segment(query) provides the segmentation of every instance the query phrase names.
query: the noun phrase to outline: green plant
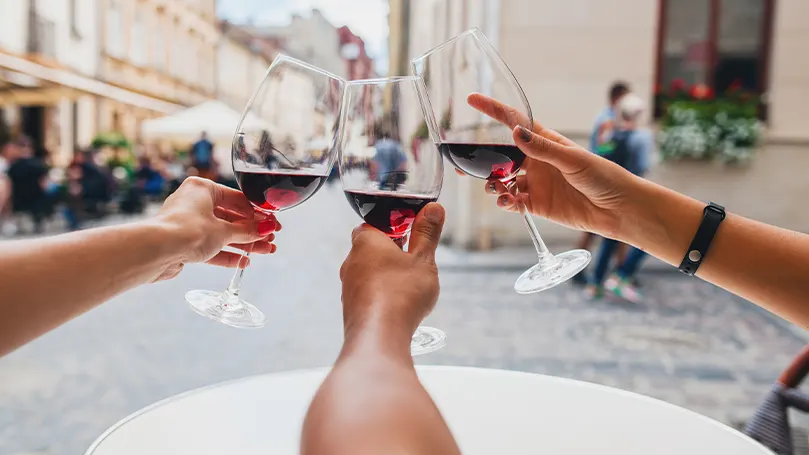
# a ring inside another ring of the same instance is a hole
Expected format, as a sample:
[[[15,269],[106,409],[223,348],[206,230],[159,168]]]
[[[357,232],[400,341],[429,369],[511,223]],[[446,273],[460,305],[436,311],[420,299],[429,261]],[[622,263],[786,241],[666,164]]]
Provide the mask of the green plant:
[[[110,131],[112,132],[100,133],[93,138],[91,145],[94,148],[101,148],[108,147],[116,149],[123,148],[130,149],[132,148],[132,144],[122,133],[114,131]]]
[[[442,131],[451,129],[452,119],[452,112],[451,108],[447,108],[447,109],[443,114],[440,121],[439,126]]]
[[[674,89],[665,94],[658,93],[658,101],[664,109],[664,114],[661,119],[660,150],[663,159],[679,159],[683,158],[704,159],[717,159],[727,162],[745,161],[752,157],[760,138],[761,125],[757,118],[759,100],[756,96],[738,89],[731,89],[720,98],[714,98],[713,92],[696,86],[688,94],[683,90]]]
[[[413,139],[421,139],[423,140],[429,138],[429,129],[426,121],[422,120],[422,121],[419,125],[416,130],[413,134]]]

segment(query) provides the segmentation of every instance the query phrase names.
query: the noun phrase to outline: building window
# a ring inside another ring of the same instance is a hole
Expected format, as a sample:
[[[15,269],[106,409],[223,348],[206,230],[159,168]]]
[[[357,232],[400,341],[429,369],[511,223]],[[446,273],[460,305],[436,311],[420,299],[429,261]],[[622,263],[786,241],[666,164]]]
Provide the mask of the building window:
[[[144,19],[141,11],[136,11],[132,25],[130,39],[130,54],[133,62],[138,65],[146,65],[146,53],[144,27]]]
[[[124,50],[122,23],[122,13],[120,0],[110,0],[107,13],[106,42],[106,50],[109,55],[120,58],[123,56]]]
[[[183,54],[183,44],[185,37],[180,25],[175,23],[173,31],[172,50],[170,58],[170,73],[174,76],[179,76],[182,70],[184,57]]]
[[[152,24],[152,29],[150,33],[151,37],[151,57],[153,66],[160,71],[165,70],[165,30],[163,27],[163,17],[159,15],[154,17]]]
[[[660,89],[668,89],[674,84],[696,85],[704,84],[712,88],[714,93],[722,94],[732,87],[765,94],[768,88],[767,76],[774,0],[660,0],[660,12],[657,83]],[[766,106],[762,105],[762,118],[766,115]]]
[[[78,24],[78,18],[80,15],[78,9],[78,0],[69,0],[69,18],[72,36],[76,39],[81,39],[80,28]]]

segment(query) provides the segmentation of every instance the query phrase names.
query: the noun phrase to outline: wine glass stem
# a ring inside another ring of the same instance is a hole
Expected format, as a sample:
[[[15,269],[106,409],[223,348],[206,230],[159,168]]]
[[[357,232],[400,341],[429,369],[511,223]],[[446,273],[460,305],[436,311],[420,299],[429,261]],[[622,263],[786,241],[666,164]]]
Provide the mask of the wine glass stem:
[[[239,298],[240,285],[243,277],[250,251],[249,250],[243,252],[239,260],[237,268],[226,290],[221,296],[222,304],[227,306],[227,310],[231,311],[239,309],[242,305]]]
[[[244,274],[245,268],[241,266],[249,257],[250,252],[244,252],[241,257],[239,261],[239,265],[231,280],[229,284],[226,292],[238,297],[240,285]]]
[[[533,219],[521,199],[517,197],[518,193],[518,189],[516,183],[516,178],[513,178],[503,183],[506,187],[516,198],[519,210],[522,215],[537,254],[539,264],[549,264],[555,262],[556,260],[552,253],[551,253],[542,239]]]

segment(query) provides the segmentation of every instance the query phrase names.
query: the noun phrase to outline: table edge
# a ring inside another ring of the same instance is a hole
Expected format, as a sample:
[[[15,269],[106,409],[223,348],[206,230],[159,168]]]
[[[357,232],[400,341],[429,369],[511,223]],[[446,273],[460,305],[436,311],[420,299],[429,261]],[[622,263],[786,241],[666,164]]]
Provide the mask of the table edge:
[[[574,383],[588,388],[599,389],[632,397],[637,398],[688,413],[728,433],[752,443],[762,449],[762,454],[775,455],[772,451],[759,442],[747,435],[719,421],[684,407],[642,394],[618,388],[576,379],[566,378],[537,373],[502,369],[465,366],[433,365],[415,365],[417,372],[428,371],[453,371],[466,370],[480,372],[487,374],[505,374],[517,376],[525,376],[538,377],[555,382],[566,383]],[[235,383],[255,380],[269,376],[277,377],[291,375],[308,374],[331,371],[332,366],[292,370],[248,376],[229,380],[193,389],[162,399],[128,415],[111,426],[106,430],[84,451],[82,455],[92,455],[101,444],[118,429],[133,420],[153,410],[195,394],[231,385]]]
[[[124,417],[111,426],[98,437],[93,442],[83,453],[83,455],[92,455],[98,447],[100,445],[119,428],[142,415],[175,401],[183,399],[188,396],[231,385],[234,383],[257,379],[268,376],[282,376],[296,374],[314,373],[324,371],[330,371],[332,367],[319,367],[308,369],[289,370],[285,371],[261,374],[232,379],[192,389],[164,398],[142,408]]]

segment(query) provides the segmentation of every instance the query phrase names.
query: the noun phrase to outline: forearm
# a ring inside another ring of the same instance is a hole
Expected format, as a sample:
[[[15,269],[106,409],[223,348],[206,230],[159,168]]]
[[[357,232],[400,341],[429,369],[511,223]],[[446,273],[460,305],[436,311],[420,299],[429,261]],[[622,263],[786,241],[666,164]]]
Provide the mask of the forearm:
[[[179,243],[167,241],[172,238],[166,227],[151,221],[84,231],[34,240],[0,243],[0,314],[0,356],[5,354],[126,290],[154,279],[178,255]]]
[[[404,325],[385,327],[376,325],[348,332],[343,350],[335,366],[321,387],[311,405],[304,424],[301,454],[306,455],[374,455],[384,453],[402,455],[451,455],[460,453],[450,432],[439,412],[417,377],[409,350],[411,331],[401,329]]]
[[[809,305],[805,302],[809,293],[809,236],[757,222],[729,213],[720,226],[709,250],[698,271],[699,277],[753,302],[803,327],[809,327]],[[632,202],[628,204],[625,220],[619,239],[638,247],[674,266],[679,266],[702,220],[704,203],[649,182],[638,180]]]

